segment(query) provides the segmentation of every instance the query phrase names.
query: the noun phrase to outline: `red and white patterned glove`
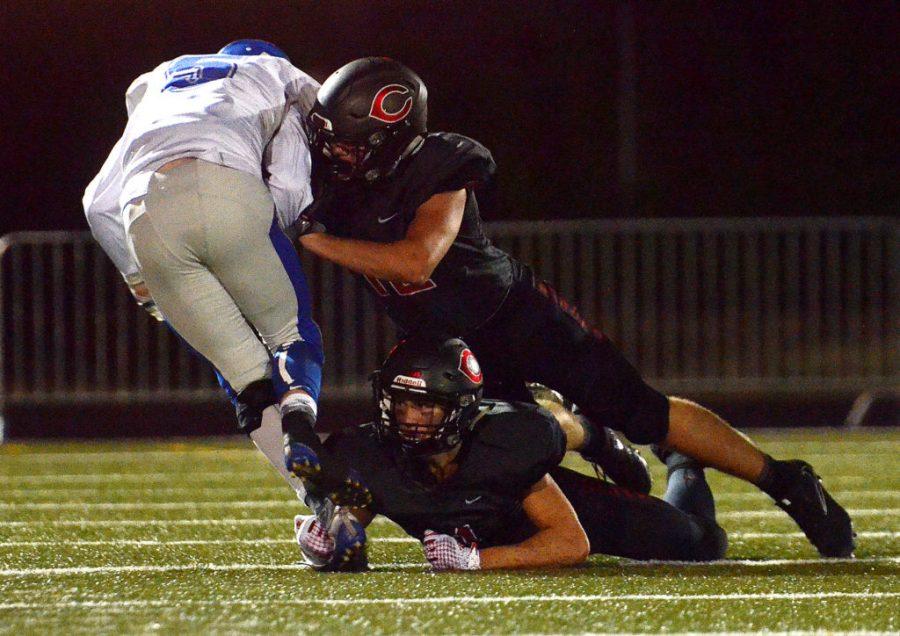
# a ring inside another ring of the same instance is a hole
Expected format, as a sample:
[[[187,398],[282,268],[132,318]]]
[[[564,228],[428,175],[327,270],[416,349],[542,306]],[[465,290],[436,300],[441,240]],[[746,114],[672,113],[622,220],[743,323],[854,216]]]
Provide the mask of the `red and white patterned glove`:
[[[333,538],[323,524],[321,524],[315,515],[296,515],[294,521],[296,539],[304,559],[307,563],[315,568],[321,568],[328,564],[334,555],[335,543]]]
[[[427,529],[424,534],[423,543],[425,556],[435,571],[462,570],[479,570],[481,565],[480,553],[476,544],[469,547],[465,546],[453,536],[438,533]]]

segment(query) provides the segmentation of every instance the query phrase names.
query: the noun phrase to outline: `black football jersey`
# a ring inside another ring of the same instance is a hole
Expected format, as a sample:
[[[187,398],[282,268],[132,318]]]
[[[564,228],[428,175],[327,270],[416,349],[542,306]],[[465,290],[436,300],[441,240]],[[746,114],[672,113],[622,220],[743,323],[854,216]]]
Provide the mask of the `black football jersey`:
[[[330,234],[341,237],[385,243],[403,239],[418,208],[433,195],[465,188],[468,192],[465,210],[458,236],[427,282],[420,285],[394,283],[366,277],[369,290],[374,293],[400,328],[410,335],[426,331],[431,335],[462,337],[485,322],[502,303],[512,282],[515,265],[507,254],[493,246],[484,234],[475,189],[491,181],[496,167],[489,151],[476,141],[461,135],[450,133],[434,133],[427,136],[418,150],[402,162],[394,174],[370,184],[357,181],[344,182],[314,179],[315,202],[305,212],[324,224]]]
[[[533,404],[486,401],[482,409],[484,413],[457,457],[458,471],[442,483],[436,483],[422,463],[406,458],[399,450],[379,442],[373,424],[344,429],[328,439],[325,446],[358,471],[373,494],[372,510],[389,518],[411,535],[421,540],[426,530],[463,537],[477,542],[480,547],[518,543],[536,531],[521,508],[524,496],[530,488],[561,461],[566,449],[565,435],[552,415]]]

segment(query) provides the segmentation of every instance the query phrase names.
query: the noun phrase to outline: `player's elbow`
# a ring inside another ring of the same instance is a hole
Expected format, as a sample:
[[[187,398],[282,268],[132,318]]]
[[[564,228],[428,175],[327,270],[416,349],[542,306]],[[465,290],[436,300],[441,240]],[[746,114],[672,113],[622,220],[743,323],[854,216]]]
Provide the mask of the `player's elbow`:
[[[587,536],[583,529],[579,528],[578,540],[574,542],[573,551],[574,559],[573,564],[579,564],[585,562],[588,558],[590,554],[590,544]]]
[[[437,264],[427,253],[411,250],[407,257],[402,259],[398,264],[400,282],[416,285],[420,285],[426,283],[431,276]]]
[[[575,565],[580,564],[586,561],[590,554],[590,545],[588,537],[580,524],[567,528],[565,535],[565,541],[561,543],[562,552],[559,556],[560,560],[560,565]]]

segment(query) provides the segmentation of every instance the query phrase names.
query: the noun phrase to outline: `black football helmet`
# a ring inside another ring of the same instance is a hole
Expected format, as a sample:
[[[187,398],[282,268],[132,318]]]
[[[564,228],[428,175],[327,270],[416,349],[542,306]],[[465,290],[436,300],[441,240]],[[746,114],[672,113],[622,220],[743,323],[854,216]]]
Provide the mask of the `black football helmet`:
[[[401,63],[387,57],[367,57],[350,62],[330,75],[318,90],[316,102],[304,122],[312,150],[327,162],[332,176],[343,181],[361,177],[370,182],[392,173],[403,158],[413,153],[420,145],[426,132],[427,114],[427,90],[419,76]]]
[[[390,354],[379,371],[373,375],[373,387],[378,417],[375,425],[380,439],[386,443],[398,445],[408,456],[421,457],[440,453],[458,446],[472,429],[482,396],[483,379],[480,367],[474,355],[463,341],[455,338],[443,341],[434,339],[412,338],[399,343]],[[441,407],[444,415],[437,421],[413,423],[398,419],[398,405],[402,402],[411,402],[420,408],[419,413],[426,414],[437,405]]]

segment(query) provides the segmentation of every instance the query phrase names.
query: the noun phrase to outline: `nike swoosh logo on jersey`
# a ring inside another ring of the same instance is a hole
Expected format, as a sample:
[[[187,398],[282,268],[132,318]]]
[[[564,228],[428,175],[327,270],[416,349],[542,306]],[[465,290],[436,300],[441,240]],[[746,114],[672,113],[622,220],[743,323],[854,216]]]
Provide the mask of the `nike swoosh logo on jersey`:
[[[399,214],[399,212],[385,218],[378,217],[378,222],[382,224],[387,222],[391,220]]]
[[[471,499],[466,498],[465,501],[466,504],[469,505],[473,504],[482,498],[482,496],[478,496],[474,498],[470,500]]]

